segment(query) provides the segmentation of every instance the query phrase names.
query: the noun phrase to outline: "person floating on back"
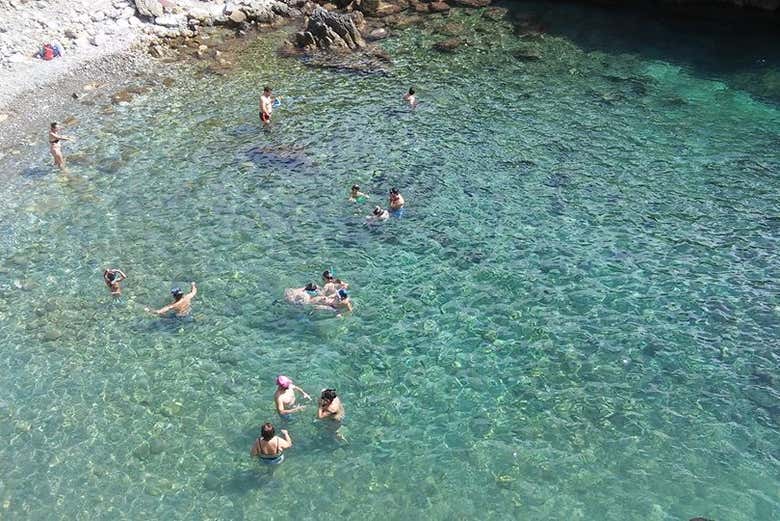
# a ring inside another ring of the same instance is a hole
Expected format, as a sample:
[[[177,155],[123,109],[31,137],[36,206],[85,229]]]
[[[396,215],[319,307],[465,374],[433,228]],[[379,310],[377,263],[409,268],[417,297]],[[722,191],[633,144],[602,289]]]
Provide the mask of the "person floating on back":
[[[284,458],[283,451],[288,448],[292,447],[293,442],[287,430],[281,429],[282,437],[276,436],[273,424],[269,423],[265,423],[261,429],[261,436],[256,439],[250,451],[251,456],[255,457],[259,457],[262,462],[268,464],[279,464],[283,462]]]
[[[197,287],[195,282],[191,282],[191,288],[190,292],[186,294],[178,287],[172,289],[171,294],[174,299],[174,302],[157,310],[153,310],[148,307],[144,309],[147,311],[161,316],[173,311],[177,317],[183,317],[188,315],[191,309],[191,301],[197,294]]]
[[[120,283],[128,277],[119,269],[106,268],[103,273],[104,282],[105,282],[112,296],[121,296],[121,287]]]
[[[386,210],[379,206],[375,206],[372,212],[372,214],[366,217],[366,222],[368,225],[377,224],[388,220],[391,214]]]
[[[273,97],[271,88],[266,86],[263,91],[263,93],[260,98],[260,109],[259,113],[261,122],[265,125],[270,123],[274,105],[275,98]]]
[[[48,136],[50,145],[50,151],[54,159],[55,166],[64,171],[65,169],[65,161],[61,149],[60,141],[68,141],[72,138],[59,134],[59,127],[57,122],[51,122],[50,129]]]
[[[405,94],[403,98],[409,105],[409,106],[413,108],[417,106],[418,102],[416,97],[414,88],[410,88],[407,94]]]

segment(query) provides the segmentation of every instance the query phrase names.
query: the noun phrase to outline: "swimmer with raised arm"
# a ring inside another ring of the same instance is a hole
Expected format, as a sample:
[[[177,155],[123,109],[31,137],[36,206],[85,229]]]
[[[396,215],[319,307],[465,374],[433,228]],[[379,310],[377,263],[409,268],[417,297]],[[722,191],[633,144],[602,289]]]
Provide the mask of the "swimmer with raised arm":
[[[50,146],[50,152],[53,156],[55,165],[61,170],[65,171],[65,161],[61,149],[60,141],[68,141],[72,139],[59,133],[59,128],[58,123],[52,122],[50,126],[50,130],[48,134],[48,138]]]
[[[288,377],[283,375],[279,375],[276,380],[277,388],[274,394],[274,401],[277,412],[284,419],[290,419],[292,414],[304,410],[305,406],[295,404],[296,400],[295,391],[299,392],[306,399],[311,400],[311,397],[302,389],[294,384],[292,380]]]
[[[153,310],[147,307],[145,310],[154,314],[162,316],[172,311],[179,317],[183,317],[188,315],[191,309],[191,301],[197,294],[197,287],[195,282],[191,282],[191,288],[190,292],[186,294],[178,287],[172,289],[171,294],[174,299],[174,302],[157,310]]]
[[[122,289],[120,283],[128,277],[119,269],[106,268],[103,273],[104,281],[112,296],[121,296]]]
[[[268,464],[279,464],[283,462],[284,458],[283,451],[293,446],[293,442],[287,430],[281,429],[282,436],[276,436],[273,424],[269,423],[265,423],[261,429],[261,436],[256,439],[250,451],[251,456],[255,457],[259,457],[262,462]]]

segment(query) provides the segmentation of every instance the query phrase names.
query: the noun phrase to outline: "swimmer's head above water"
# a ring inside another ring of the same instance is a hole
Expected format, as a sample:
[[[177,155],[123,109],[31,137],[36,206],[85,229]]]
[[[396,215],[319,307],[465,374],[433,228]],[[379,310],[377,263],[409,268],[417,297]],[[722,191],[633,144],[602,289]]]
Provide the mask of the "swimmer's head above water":
[[[263,90],[263,93],[267,95],[271,94],[272,93],[272,89],[268,86],[265,86]]]
[[[315,293],[317,292],[319,288],[318,287],[315,283],[311,282],[310,282],[305,286],[304,290],[308,292]]]
[[[409,95],[412,96],[415,94],[415,91],[413,87],[411,87],[408,92]]]
[[[183,296],[183,292],[180,287],[176,287],[172,289],[171,290],[171,294],[175,301],[179,301]]]
[[[378,216],[382,215],[384,212],[384,210],[379,206],[375,206],[375,207],[373,210],[373,215]]]
[[[340,289],[338,292],[338,296],[340,300],[347,300],[349,297],[348,292],[344,289]]]
[[[291,386],[293,382],[292,381],[289,377],[282,375],[278,375],[276,381],[277,386],[283,389],[287,389]]]
[[[273,439],[275,435],[275,429],[272,423],[264,423],[261,428],[261,436],[265,441],[269,441]]]
[[[322,273],[322,277],[324,280],[329,282],[333,280],[334,278],[330,271],[328,270],[327,270]]]
[[[321,399],[324,405],[329,405],[337,396],[335,389],[324,389],[321,393]]]

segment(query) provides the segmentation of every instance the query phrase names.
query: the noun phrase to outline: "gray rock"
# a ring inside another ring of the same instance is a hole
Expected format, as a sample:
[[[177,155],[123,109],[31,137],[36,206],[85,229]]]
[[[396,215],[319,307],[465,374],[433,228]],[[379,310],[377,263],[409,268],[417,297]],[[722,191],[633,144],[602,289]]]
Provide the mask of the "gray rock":
[[[155,24],[165,27],[175,27],[184,26],[186,23],[186,16],[182,14],[164,14],[166,15],[159,16],[155,18]]]
[[[228,18],[232,24],[239,25],[247,20],[247,15],[242,10],[236,9],[231,12],[228,16]]]
[[[157,0],[134,0],[136,8],[139,14],[147,17],[154,18],[159,17],[163,15],[163,8],[161,3]]]
[[[343,48],[355,49],[364,47],[365,43],[350,15],[329,12],[321,7],[317,7],[310,17],[304,34],[309,33],[315,42],[315,46],[322,49]],[[296,37],[296,43],[303,41],[300,37]],[[304,40],[311,41],[307,35]]]
[[[69,28],[65,29],[64,34],[67,38],[73,39],[77,39],[79,37],[79,33],[75,30],[72,28]]]
[[[368,41],[374,41],[381,40],[387,38],[389,34],[386,28],[379,28],[372,30],[367,36]]]

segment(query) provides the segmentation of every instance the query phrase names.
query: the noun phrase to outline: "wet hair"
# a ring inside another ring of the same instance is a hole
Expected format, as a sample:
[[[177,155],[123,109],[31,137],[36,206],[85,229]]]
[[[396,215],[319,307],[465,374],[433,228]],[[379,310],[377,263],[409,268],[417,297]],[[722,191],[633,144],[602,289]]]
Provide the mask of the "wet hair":
[[[317,285],[313,282],[308,282],[304,289],[307,291],[317,291],[318,289]]]
[[[351,189],[355,191],[359,191],[360,189],[359,185],[355,184],[353,185],[352,185]]]
[[[390,189],[390,194],[397,195],[399,194],[399,190],[396,188],[394,187]]]
[[[379,206],[375,206],[372,213],[377,216],[381,215],[383,213],[383,209]]]
[[[410,88],[408,94],[410,95],[414,95],[415,93],[415,92],[414,88]]]
[[[329,389],[324,389],[321,394],[321,400],[328,403],[328,404],[333,402],[332,401],[337,397],[336,391],[337,390],[328,388]]]
[[[329,270],[325,270],[322,274],[322,278],[328,281],[330,281],[334,278],[330,272]]]
[[[262,425],[261,434],[262,438],[266,441],[270,441],[275,435],[275,429],[272,423],[266,423]]]
[[[176,301],[180,300],[183,296],[183,292],[180,288],[176,287],[171,290],[171,294]]]
[[[57,122],[51,122],[50,127],[52,130],[56,128],[58,124]]]
[[[118,273],[116,270],[106,269],[104,272],[104,277],[110,281],[111,282],[113,282],[118,277]]]
[[[338,294],[338,295],[341,300],[345,300],[349,298],[348,292],[344,289],[339,289]]]

